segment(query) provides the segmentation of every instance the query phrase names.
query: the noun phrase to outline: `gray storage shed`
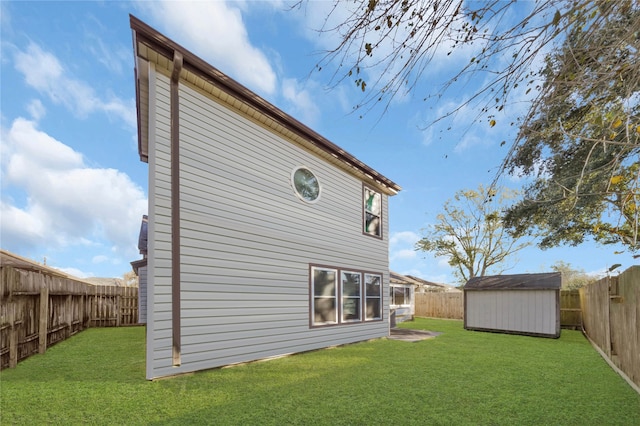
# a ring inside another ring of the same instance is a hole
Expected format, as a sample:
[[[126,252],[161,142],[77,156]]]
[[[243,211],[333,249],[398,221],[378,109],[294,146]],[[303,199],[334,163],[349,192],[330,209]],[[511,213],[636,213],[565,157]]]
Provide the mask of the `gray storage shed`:
[[[556,338],[560,337],[560,290],[562,282],[561,273],[538,273],[536,274],[523,274],[475,277],[469,280],[464,287],[464,328],[468,330],[488,331]]]

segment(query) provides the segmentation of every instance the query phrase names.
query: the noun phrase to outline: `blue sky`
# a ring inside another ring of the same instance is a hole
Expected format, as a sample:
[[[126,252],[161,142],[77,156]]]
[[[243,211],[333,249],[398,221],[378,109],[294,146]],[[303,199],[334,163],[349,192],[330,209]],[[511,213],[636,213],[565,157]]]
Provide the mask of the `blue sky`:
[[[129,13],[141,19],[402,186],[404,191],[390,199],[389,236],[391,270],[437,282],[454,283],[447,261],[412,249],[426,227],[434,222],[444,203],[460,189],[475,189],[479,184],[490,185],[509,145],[499,145],[513,137],[513,128],[506,124],[516,109],[497,117],[498,125],[490,127],[485,119],[474,123],[476,112],[466,107],[454,120],[426,130],[420,130],[444,109],[461,104],[476,85],[473,81],[432,105],[423,101],[424,94],[451,75],[459,61],[467,61],[471,52],[439,56],[418,83],[416,92],[397,97],[384,115],[379,107],[362,117],[351,110],[363,95],[351,80],[331,83],[331,67],[314,72],[322,51],[335,45],[337,36],[318,32],[330,5],[325,2],[310,2],[305,9],[292,9],[284,2],[0,2],[1,23],[1,166],[0,247],[79,276],[118,277],[131,269],[129,262],[141,258],[136,248],[141,216],[147,209],[147,164],[139,162],[136,138],[134,68]],[[541,251],[534,246],[519,253],[506,273],[546,272],[558,260],[588,272],[601,272],[617,262],[627,267],[634,263],[630,255],[613,254],[621,247],[588,244]],[[503,178],[502,185],[518,188],[521,182]]]

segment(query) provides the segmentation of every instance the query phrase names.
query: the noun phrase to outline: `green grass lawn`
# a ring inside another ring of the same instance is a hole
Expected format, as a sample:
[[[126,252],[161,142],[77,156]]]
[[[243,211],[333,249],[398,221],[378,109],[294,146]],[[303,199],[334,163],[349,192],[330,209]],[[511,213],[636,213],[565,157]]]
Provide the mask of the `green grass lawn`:
[[[381,339],[230,368],[212,370],[153,382],[145,381],[144,328],[90,329],[49,349],[45,355],[36,355],[0,373],[0,425],[79,424],[132,425],[137,424],[342,425],[640,425],[640,396],[607,365],[579,332],[563,330],[560,340],[465,331],[460,321],[418,319],[400,326],[444,332],[436,338],[414,343]]]

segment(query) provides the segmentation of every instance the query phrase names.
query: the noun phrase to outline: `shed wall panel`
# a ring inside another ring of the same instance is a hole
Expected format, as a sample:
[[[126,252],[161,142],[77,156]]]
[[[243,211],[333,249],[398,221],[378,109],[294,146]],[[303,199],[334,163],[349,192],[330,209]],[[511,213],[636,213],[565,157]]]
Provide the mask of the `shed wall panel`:
[[[382,194],[383,220],[383,240],[362,235],[362,181],[213,100],[183,82],[180,86],[180,139],[181,351],[181,366],[172,366],[171,347],[171,241],[169,117],[169,79],[163,74],[150,72],[150,79],[155,95],[155,108],[151,109],[150,125],[154,126],[155,141],[150,141],[150,206],[149,219],[154,231],[149,233],[149,285],[155,301],[148,313],[155,323],[148,338],[148,378],[152,378],[353,342],[388,335],[388,198]],[[309,328],[309,264],[319,264],[383,274],[383,321],[315,328]],[[295,195],[290,176],[298,166],[306,166],[316,174],[322,187],[320,199],[314,204],[304,202]]]
[[[494,291],[466,291],[466,329],[505,331],[514,333],[538,335],[556,335],[558,331],[559,306],[557,300],[557,290],[496,290]]]

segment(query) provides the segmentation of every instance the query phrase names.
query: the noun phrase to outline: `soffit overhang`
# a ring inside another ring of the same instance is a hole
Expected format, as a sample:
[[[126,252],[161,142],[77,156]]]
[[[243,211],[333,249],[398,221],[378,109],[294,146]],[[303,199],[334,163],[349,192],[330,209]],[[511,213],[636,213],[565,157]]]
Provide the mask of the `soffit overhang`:
[[[352,155],[221,72],[191,52],[161,34],[140,20],[130,15],[130,22],[133,33],[134,50],[136,62],[136,101],[138,117],[138,141],[139,154],[142,161],[148,161],[148,68],[148,63],[153,63],[156,71],[171,75],[174,53],[179,52],[183,57],[183,65],[180,76],[181,81],[186,82],[216,100],[275,133],[315,154],[369,184],[373,185],[387,195],[395,195],[401,190],[400,186],[365,164]]]

